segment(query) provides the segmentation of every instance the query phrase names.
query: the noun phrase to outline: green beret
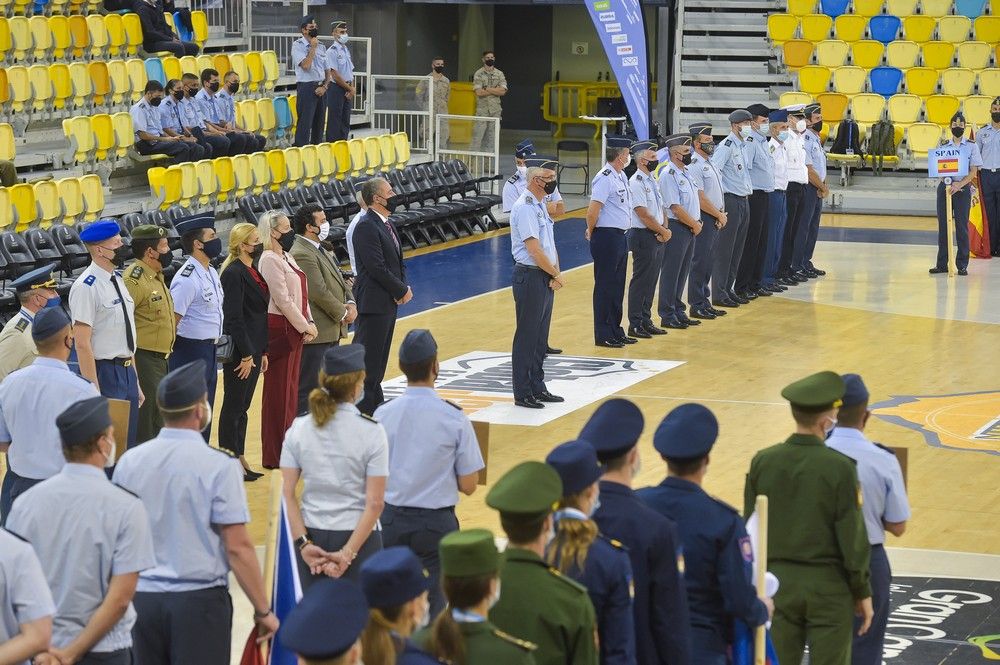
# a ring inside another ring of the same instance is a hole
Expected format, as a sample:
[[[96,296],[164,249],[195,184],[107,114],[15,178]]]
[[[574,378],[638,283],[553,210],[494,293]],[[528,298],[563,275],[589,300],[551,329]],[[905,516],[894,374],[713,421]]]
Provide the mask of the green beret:
[[[824,371],[806,377],[786,386],[780,394],[794,407],[803,411],[820,412],[839,407],[845,392],[845,384],[840,375],[831,371]]]
[[[468,529],[459,531],[454,531],[444,536],[439,544],[440,565],[442,574],[452,577],[467,577],[485,575],[496,573],[500,567],[500,558],[493,535],[488,529]]]
[[[156,239],[165,238],[167,235],[167,230],[160,226],[151,224],[143,224],[133,228],[131,234],[132,239]]]
[[[531,522],[540,520],[555,510],[562,495],[562,484],[559,474],[550,466],[540,461],[526,461],[512,468],[497,481],[487,494],[486,501],[488,506],[500,512],[505,517]]]

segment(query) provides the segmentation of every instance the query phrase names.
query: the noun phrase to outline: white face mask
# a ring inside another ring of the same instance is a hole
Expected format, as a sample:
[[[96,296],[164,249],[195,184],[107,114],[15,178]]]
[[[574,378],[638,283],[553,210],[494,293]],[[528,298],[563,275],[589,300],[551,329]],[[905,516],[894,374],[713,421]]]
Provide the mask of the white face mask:
[[[212,409],[210,404],[206,401],[203,405],[207,412],[206,421],[200,430],[204,431],[211,425],[212,421]]]
[[[744,139],[749,138],[752,134],[752,127],[749,125],[742,125],[739,129],[740,136]]]
[[[522,178],[526,176],[527,167],[522,165],[521,166],[517,166],[517,170],[519,174],[520,174]]]
[[[491,609],[497,604],[500,599],[501,595],[501,583],[498,577],[496,585],[496,589],[494,593],[490,598],[488,607]]]
[[[760,133],[765,135],[769,133],[770,129],[770,127],[769,123],[763,123],[759,125],[759,130]]]
[[[328,221],[324,221],[320,226],[320,230],[318,233],[318,239],[321,241],[325,240],[328,237],[330,229],[330,224]]]
[[[345,33],[346,34],[339,35],[337,38],[338,42],[342,44],[347,44],[349,40],[349,35]]]
[[[824,432],[826,436],[829,436],[836,427],[839,421],[835,418],[830,418],[830,424],[824,428]]]
[[[113,439],[107,438],[110,442],[110,449],[108,453],[101,452],[106,457],[104,465],[105,468],[110,468],[115,465],[116,457],[116,445]]]
[[[795,131],[800,133],[805,131],[806,127],[806,123],[804,119],[798,119],[795,124]]]
[[[625,162],[622,168],[624,169],[629,167],[632,162],[632,155],[629,153],[627,153]]]
[[[430,621],[430,606],[428,598],[424,597],[422,604],[422,611],[420,615],[416,620],[416,625],[415,630],[420,630],[426,627]]]

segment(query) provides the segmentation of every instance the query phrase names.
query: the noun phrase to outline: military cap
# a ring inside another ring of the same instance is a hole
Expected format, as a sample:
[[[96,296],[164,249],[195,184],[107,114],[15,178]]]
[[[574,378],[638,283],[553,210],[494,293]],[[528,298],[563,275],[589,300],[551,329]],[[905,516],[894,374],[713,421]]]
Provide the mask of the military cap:
[[[56,425],[59,431],[62,444],[69,447],[85,443],[89,441],[112,425],[107,398],[103,396],[95,396],[74,403],[60,413],[56,419]]]
[[[214,228],[215,224],[215,218],[213,214],[202,214],[200,215],[194,215],[182,218],[174,222],[174,226],[180,236],[182,236],[197,230],[208,228]]]
[[[533,142],[529,139],[524,139],[515,146],[514,154],[518,159],[523,159],[535,153]]]
[[[151,224],[144,224],[132,228],[131,237],[134,240],[157,239],[168,237],[166,229],[160,226]]]
[[[435,356],[438,349],[436,342],[430,331],[425,329],[415,329],[408,332],[401,344],[399,352],[399,362],[409,364],[421,362]]]
[[[651,140],[635,141],[630,147],[631,153],[636,154],[648,150],[656,150],[657,146],[656,142]]]
[[[792,406],[802,411],[813,412],[820,412],[839,407],[845,390],[844,380],[833,371],[824,371],[809,376],[794,382],[785,387],[781,392],[782,397],[789,401]]]
[[[525,158],[525,165],[529,168],[540,168],[552,170],[556,170],[559,164],[559,161],[552,157],[533,154]]]
[[[633,142],[629,137],[618,135],[608,135],[606,138],[606,144],[608,148],[630,148]]]
[[[359,371],[365,369],[364,359],[365,347],[359,343],[329,347],[325,352],[323,358],[323,371],[328,375],[344,374]]]
[[[553,449],[545,459],[546,463],[555,469],[563,483],[563,496],[572,496],[582,491],[597,481],[603,472],[594,447],[587,441],[581,439],[562,444]]]
[[[336,19],[331,22],[331,29],[335,29],[343,27],[343,28],[347,28],[348,24],[347,20],[340,19]]]
[[[413,599],[429,589],[430,585],[429,574],[413,551],[404,546],[395,546],[376,552],[363,563],[360,569],[360,584],[370,607],[387,608],[397,607]]]
[[[69,317],[61,307],[51,307],[40,310],[35,316],[32,324],[31,333],[33,340],[37,342],[48,339],[71,325],[71,321]]]
[[[815,102],[811,102],[813,103],[806,104],[803,109],[803,114],[808,117],[815,113],[821,113],[821,105]]]
[[[10,286],[18,293],[22,293],[31,290],[41,288],[47,288],[54,289],[56,285],[56,281],[52,278],[52,272],[55,268],[57,264],[52,263],[45,266],[28,271],[11,282]]]
[[[745,109],[755,117],[759,117],[761,116],[766,117],[770,114],[770,110],[767,106],[757,103],[759,104],[752,104]]]
[[[489,530],[476,528],[454,531],[444,536],[439,544],[439,552],[440,566],[442,574],[451,577],[468,577],[494,574],[500,569],[501,562],[493,534]]]
[[[305,28],[309,24],[314,22],[314,17],[311,15],[307,15],[302,17],[299,27],[300,29]]]
[[[206,362],[202,359],[197,359],[167,373],[160,382],[157,389],[157,404],[161,409],[170,410],[180,410],[185,409],[197,403],[207,394],[206,369]]]
[[[277,636],[283,646],[305,658],[326,660],[336,658],[345,653],[356,643],[368,622],[369,607],[360,588],[350,580],[327,578],[316,582],[307,590],[299,604],[291,610],[282,623]]]
[[[120,235],[121,230],[117,222],[113,219],[101,219],[90,224],[80,232],[80,239],[85,243],[92,244],[101,242],[116,235]]]
[[[785,110],[791,115],[803,115],[803,110],[807,104],[799,103],[797,104],[793,104],[782,107],[784,111]]]
[[[674,134],[667,137],[664,142],[665,146],[668,147],[689,146],[692,141],[691,134]]]
[[[750,112],[744,109],[737,109],[730,113],[727,120],[732,124],[748,121],[754,119]]]
[[[952,123],[956,122],[960,122],[965,123],[966,119],[964,115],[961,111],[957,111],[952,117],[950,121]]]
[[[719,429],[717,419],[709,409],[700,404],[688,403],[674,408],[661,422],[654,435],[654,447],[664,458],[691,459],[701,457],[709,452],[717,438]]]
[[[787,122],[788,116],[788,111],[783,109],[777,109],[772,111],[768,114],[768,118],[769,122]]]
[[[644,417],[638,407],[631,401],[620,398],[613,398],[602,403],[594,412],[579,434],[579,438],[588,441],[595,449],[599,460],[606,461],[622,456],[636,445],[644,427]]]
[[[535,461],[525,461],[515,466],[497,480],[486,496],[487,505],[501,513],[506,517],[530,522],[539,521],[554,510],[562,494],[562,482],[557,472],[546,463]]]
[[[997,96],[992,100],[991,105],[1000,105],[1000,96]]]
[[[709,122],[697,122],[689,125],[689,131],[692,136],[705,135],[711,136],[713,125]]]
[[[866,403],[868,402],[870,396],[867,388],[860,375],[853,373],[850,373],[840,376],[844,382],[845,390],[842,399],[842,406],[848,407]]]

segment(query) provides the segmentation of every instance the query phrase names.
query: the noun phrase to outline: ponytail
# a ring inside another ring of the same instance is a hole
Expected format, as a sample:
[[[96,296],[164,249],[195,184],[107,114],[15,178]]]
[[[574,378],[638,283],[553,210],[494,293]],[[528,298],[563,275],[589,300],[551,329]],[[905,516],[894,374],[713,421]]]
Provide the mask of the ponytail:
[[[582,571],[585,565],[589,548],[598,536],[598,528],[594,520],[562,519],[557,522],[555,538],[546,553],[546,561],[557,568],[560,572],[567,574],[575,568]],[[560,502],[560,508],[573,507],[578,507],[580,494],[564,497]]]
[[[320,369],[318,383],[319,387],[312,390],[309,395],[309,409],[317,427],[322,427],[334,416],[339,403],[348,402],[353,398],[355,388],[358,382],[364,379],[366,373],[362,370],[342,374],[328,375]]]
[[[363,657],[366,665],[395,665],[403,644],[393,637],[392,632],[395,628],[395,622],[400,618],[405,605],[389,608],[371,608],[370,613],[370,620],[363,632],[361,637]]]
[[[436,618],[432,624],[428,644],[428,649],[432,655],[452,665],[466,665],[464,638],[459,625],[452,616],[450,609],[446,608]]]

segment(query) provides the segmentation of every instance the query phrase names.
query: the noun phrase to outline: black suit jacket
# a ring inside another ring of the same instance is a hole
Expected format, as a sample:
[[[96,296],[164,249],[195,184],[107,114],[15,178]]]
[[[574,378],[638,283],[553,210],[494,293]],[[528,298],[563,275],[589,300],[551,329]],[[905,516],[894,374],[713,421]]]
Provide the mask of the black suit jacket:
[[[251,275],[247,266],[237,259],[227,266],[219,277],[223,288],[223,332],[232,336],[236,348],[235,359],[266,353],[268,343],[268,329],[267,314],[269,295]]]
[[[406,281],[401,247],[397,245],[385,224],[376,212],[369,210],[361,219],[354,231],[353,238],[355,253],[355,261],[358,273],[355,282],[354,291],[359,313],[373,314],[384,313],[395,313],[397,306],[396,301],[404,296],[408,288]]]

